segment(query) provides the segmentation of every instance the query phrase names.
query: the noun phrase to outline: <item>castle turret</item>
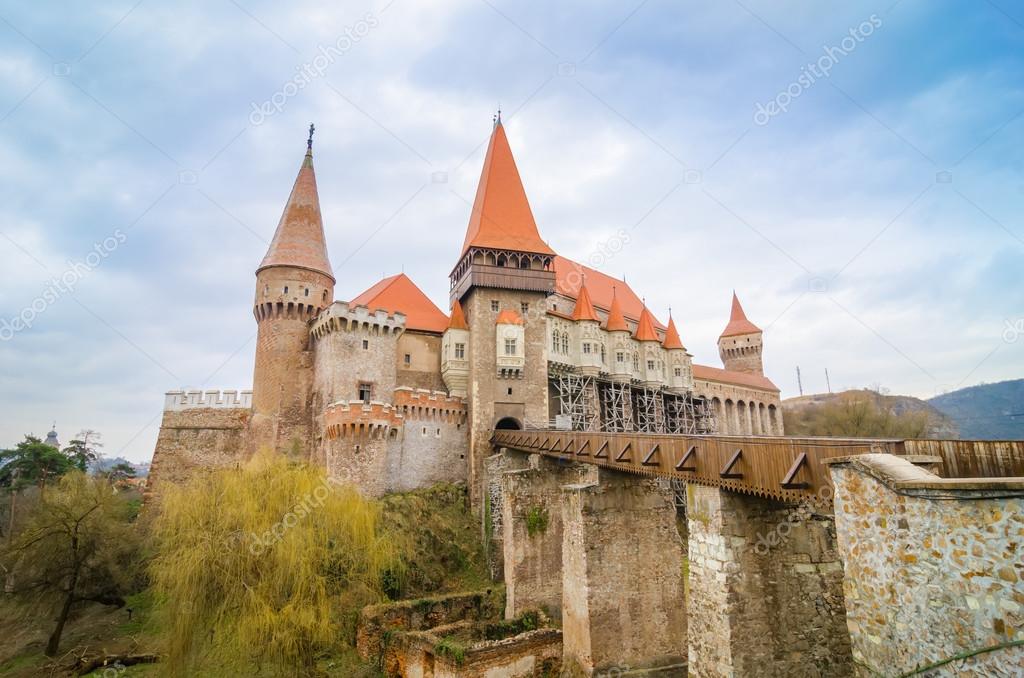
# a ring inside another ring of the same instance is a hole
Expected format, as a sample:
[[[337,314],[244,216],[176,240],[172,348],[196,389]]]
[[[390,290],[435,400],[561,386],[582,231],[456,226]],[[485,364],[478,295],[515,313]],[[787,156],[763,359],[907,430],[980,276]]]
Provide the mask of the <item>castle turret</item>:
[[[628,325],[622,312],[620,303],[613,287],[613,293],[605,328],[610,337],[611,351],[609,370],[612,380],[627,383],[632,379],[634,369],[634,361],[639,368],[639,357],[635,352]]]
[[[646,387],[655,388],[664,384],[664,362],[659,339],[654,325],[653,318],[646,306],[644,304],[633,338],[640,343],[640,362],[638,375],[642,385]]]
[[[602,354],[603,350],[603,338],[600,329],[600,319],[595,310],[584,279],[580,287],[572,316],[576,326],[577,354],[576,363],[579,367],[579,373],[596,377],[603,368]]]
[[[469,369],[469,345],[470,331],[460,302],[456,299],[453,304],[449,324],[443,335],[442,342],[441,371],[442,377],[450,395],[462,398],[466,398],[468,391]]]
[[[719,353],[724,366],[727,370],[763,376],[762,349],[763,351],[762,330],[748,320],[735,292],[733,293],[730,320],[718,341]]]
[[[670,390],[681,393],[692,390],[693,386],[692,367],[692,358],[681,341],[670,310],[668,323],[662,345],[667,357],[668,369],[667,386]]]
[[[309,349],[309,322],[332,303],[335,280],[328,258],[313,163],[311,127],[306,153],[270,246],[256,273],[257,280],[254,310],[258,328],[253,387],[252,451],[265,447],[276,450],[309,449],[311,419],[312,358]]]

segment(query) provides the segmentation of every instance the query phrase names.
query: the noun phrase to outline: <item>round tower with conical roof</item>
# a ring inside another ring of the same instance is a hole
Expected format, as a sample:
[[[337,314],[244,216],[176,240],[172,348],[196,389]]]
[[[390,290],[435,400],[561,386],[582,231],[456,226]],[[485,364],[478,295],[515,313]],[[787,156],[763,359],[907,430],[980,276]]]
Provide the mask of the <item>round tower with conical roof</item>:
[[[311,127],[306,153],[270,246],[256,273],[254,312],[258,327],[253,385],[252,449],[301,450],[305,455],[310,453],[312,370],[309,324],[321,311],[332,303],[335,281],[328,257],[313,164]]]
[[[718,341],[719,353],[726,370],[763,376],[763,364],[762,357],[763,347],[762,330],[748,320],[735,292],[733,294],[730,320]]]

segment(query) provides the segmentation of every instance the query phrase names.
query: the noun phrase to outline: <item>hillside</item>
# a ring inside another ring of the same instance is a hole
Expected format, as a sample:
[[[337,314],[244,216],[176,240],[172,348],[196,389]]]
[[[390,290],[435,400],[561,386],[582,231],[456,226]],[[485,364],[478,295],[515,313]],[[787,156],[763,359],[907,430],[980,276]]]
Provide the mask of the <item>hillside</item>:
[[[1024,439],[1024,378],[989,384],[983,384],[962,389],[931,398],[927,402],[950,418],[959,427],[962,437],[970,439],[986,439],[993,440]]]
[[[791,435],[871,437],[903,437],[960,438],[960,432],[955,422],[926,401],[909,396],[886,395],[870,390],[862,389],[835,393],[815,394],[785,399],[782,403],[786,434]]]

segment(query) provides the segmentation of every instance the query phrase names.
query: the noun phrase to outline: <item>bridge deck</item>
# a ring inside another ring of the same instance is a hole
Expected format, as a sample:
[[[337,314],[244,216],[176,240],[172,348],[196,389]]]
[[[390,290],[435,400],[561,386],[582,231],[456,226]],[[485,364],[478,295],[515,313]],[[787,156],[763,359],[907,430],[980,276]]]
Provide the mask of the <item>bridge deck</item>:
[[[830,475],[823,461],[830,458],[875,452],[909,455],[934,449],[917,441],[870,439],[755,437],[704,435],[698,436],[546,430],[495,430],[491,443],[497,446],[583,463],[594,464],[624,472],[678,479],[786,501],[799,501],[814,497],[831,502],[832,487]],[[990,447],[994,452],[987,467],[998,470],[997,476],[1024,476],[1024,442],[994,443],[990,446],[984,441],[973,441],[974,454],[982,454]],[[945,466],[955,468],[954,459],[945,459]],[[964,448],[958,445],[946,448],[953,451]],[[935,452],[943,453],[941,446],[935,446]]]

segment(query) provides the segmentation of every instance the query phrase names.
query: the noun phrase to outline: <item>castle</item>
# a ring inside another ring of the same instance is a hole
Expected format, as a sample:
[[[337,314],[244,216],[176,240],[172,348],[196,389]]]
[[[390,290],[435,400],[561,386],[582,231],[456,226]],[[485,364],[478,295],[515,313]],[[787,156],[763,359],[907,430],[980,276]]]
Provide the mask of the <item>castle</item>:
[[[450,276],[450,311],[446,315],[404,273],[386,278],[348,301],[335,300],[335,276],[328,256],[313,164],[312,137],[269,249],[257,269],[253,310],[258,329],[252,392],[169,391],[151,473],[155,479],[180,480],[207,469],[235,464],[263,447],[311,457],[328,469],[330,477],[353,482],[371,496],[448,481],[467,482],[475,499],[482,490],[483,459],[491,454],[490,438],[495,428],[557,427],[562,429],[701,434],[782,435],[779,389],[762,373],[762,331],[748,320],[734,293],[729,321],[717,342],[723,368],[694,364],[670,315],[663,325],[626,283],[559,255],[541,238],[499,115],[494,124],[464,242]]]

